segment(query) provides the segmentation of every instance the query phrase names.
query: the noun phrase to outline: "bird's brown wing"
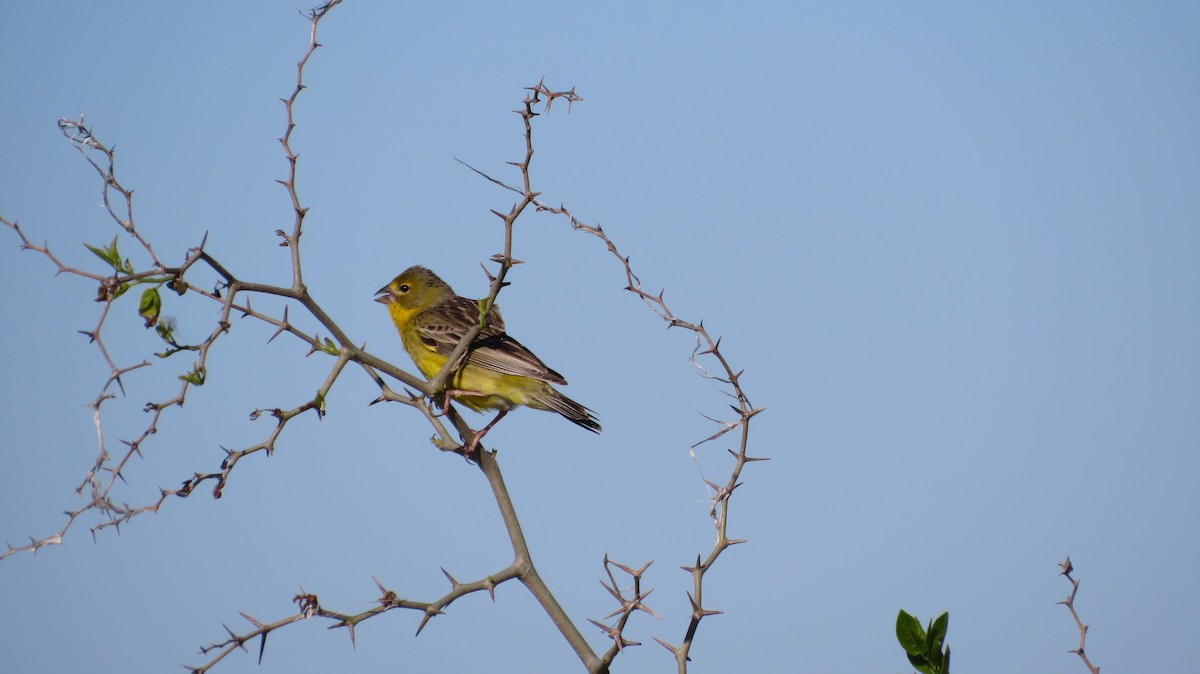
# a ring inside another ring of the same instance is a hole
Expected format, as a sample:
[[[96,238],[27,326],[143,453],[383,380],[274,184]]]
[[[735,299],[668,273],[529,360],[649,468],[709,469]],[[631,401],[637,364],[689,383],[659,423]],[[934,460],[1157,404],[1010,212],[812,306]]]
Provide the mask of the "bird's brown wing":
[[[566,380],[558,373],[550,368],[529,350],[504,332],[504,323],[498,308],[494,306],[490,309],[488,325],[477,338],[468,357],[468,364],[502,374],[525,376],[555,384],[567,384]],[[423,342],[443,355],[450,355],[461,339],[479,320],[479,305],[478,301],[456,296],[413,317],[412,322]]]

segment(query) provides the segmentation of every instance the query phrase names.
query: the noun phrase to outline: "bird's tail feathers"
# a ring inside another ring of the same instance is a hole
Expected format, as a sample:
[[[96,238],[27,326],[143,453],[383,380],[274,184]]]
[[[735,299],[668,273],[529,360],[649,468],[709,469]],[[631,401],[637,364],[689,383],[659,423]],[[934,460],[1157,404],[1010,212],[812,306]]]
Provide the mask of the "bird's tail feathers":
[[[548,394],[538,397],[538,401],[544,405],[543,409],[556,412],[581,427],[598,434],[601,432],[601,426],[590,409],[562,394],[553,388],[548,387]]]

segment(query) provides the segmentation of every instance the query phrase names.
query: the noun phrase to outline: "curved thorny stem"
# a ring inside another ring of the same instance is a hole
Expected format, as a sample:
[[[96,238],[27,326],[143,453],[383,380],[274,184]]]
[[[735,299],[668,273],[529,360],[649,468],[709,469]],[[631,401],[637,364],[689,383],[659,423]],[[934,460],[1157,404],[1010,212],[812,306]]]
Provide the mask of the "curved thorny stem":
[[[731,407],[737,417],[727,421],[708,418],[719,426],[713,434],[692,446],[693,454],[696,447],[716,440],[733,431],[739,431],[736,449],[727,449],[734,460],[728,478],[721,484],[705,479],[710,491],[710,514],[716,529],[716,540],[706,556],[697,555],[694,562],[680,567],[692,577],[694,588],[687,594],[692,613],[681,640],[677,646],[663,639],[655,639],[674,655],[679,673],[686,672],[691,648],[700,623],[705,618],[722,612],[705,606],[703,594],[705,575],[725,550],[747,540],[729,538],[728,533],[729,498],[740,485],[741,473],[748,463],[767,459],[748,455],[750,421],[766,408],[753,406],[740,381],[742,371],[734,369],[720,349],[720,339],[714,339],[702,322],[691,323],[676,316],[665,300],[663,290],[656,294],[646,290],[631,265],[629,256],[623,255],[600,225],[589,225],[580,220],[564,205],[552,206],[538,199],[533,200],[538,211],[566,217],[574,229],[594,236],[602,241],[608,251],[620,261],[627,283],[626,290],[639,297],[647,307],[666,322],[669,328],[681,328],[694,333],[696,344],[691,357],[692,364],[701,375],[726,387],[726,393],[736,402]],[[641,603],[646,594],[639,591],[642,575],[649,563],[638,570],[612,562],[605,557],[605,565],[613,585],[605,585],[622,606],[608,617],[619,616],[614,625],[590,620],[614,641],[602,659],[606,666],[627,646],[637,644],[625,638],[623,631],[630,616],[638,610],[655,615]],[[611,565],[621,570],[635,583],[632,595],[628,596],[618,590],[611,576]],[[523,189],[508,184],[460,160],[474,172],[501,187],[519,194],[529,193],[528,180]],[[573,92],[552,92],[541,83],[533,89],[551,101],[563,96],[570,102],[581,100]],[[714,359],[719,368],[716,374],[701,364],[702,357]]]

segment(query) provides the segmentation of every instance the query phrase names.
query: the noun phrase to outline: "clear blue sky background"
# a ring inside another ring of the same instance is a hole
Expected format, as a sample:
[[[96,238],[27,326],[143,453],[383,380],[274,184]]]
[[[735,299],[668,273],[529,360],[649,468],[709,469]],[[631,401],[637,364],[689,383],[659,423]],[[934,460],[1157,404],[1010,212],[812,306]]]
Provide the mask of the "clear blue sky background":
[[[1200,396],[1200,7],[1194,3],[474,3],[349,2],[328,16],[297,114],[301,196],[312,209],[303,248],[309,288],[355,340],[401,365],[409,364],[373,291],[410,264],[430,265],[466,296],[485,292],[479,263],[501,248],[501,228],[488,209],[506,210],[513,198],[461,167],[455,156],[503,177],[523,151],[515,109],[526,85],[576,86],[587,102],[538,120],[534,177],[546,198],[605,228],[682,317],[705,321],[739,369],[753,403],[769,407],[753,429],[753,452],[774,460],[750,467],[734,504],[730,533],[751,539],[725,556],[706,587],[706,604],[727,613],[702,623],[692,672],[911,672],[892,634],[898,608],[926,618],[949,610],[956,672],[1084,672],[1056,564],[1070,553],[1084,581],[1078,606],[1092,627],[1088,650],[1105,671],[1186,671],[1197,631]],[[331,608],[356,612],[372,605],[375,576],[405,597],[432,598],[447,589],[438,565],[467,580],[502,569],[511,554],[478,471],[428,446],[429,425],[401,406],[366,407],[377,391],[352,367],[333,389],[325,421],[306,416],[289,427],[275,456],[246,459],[219,502],[201,493],[92,539],[83,520],[61,546],[0,561],[0,669],[17,672],[163,672],[203,661],[196,649],[246,625],[239,610],[268,621],[290,614],[301,586]],[[297,2],[21,2],[0,22],[0,211],[75,265],[96,263],[79,242],[106,243],[118,231],[99,207],[98,178],[54,128],[56,118],[81,114],[119,154],[119,177],[136,191],[137,222],[165,260],[175,262],[208,231],[208,249],[246,279],[287,282],[287,258],[272,232],[291,225],[280,146],[283,106],[309,33]],[[673,664],[651,637],[679,642],[687,610],[685,565],[712,546],[706,491],[688,449],[726,409],[722,393],[688,369],[689,338],[664,326],[625,292],[621,269],[597,242],[548,215],[522,219],[514,250],[522,260],[501,300],[511,332],[572,381],[569,393],[599,412],[606,431],[596,438],[553,416],[528,410],[510,416],[493,434],[542,573],[578,622],[613,610],[599,583],[604,553],[631,565],[656,560],[646,581],[664,623],[637,618],[629,635],[648,643],[618,659],[618,672],[668,672]],[[93,285],[65,275],[0,231],[1,537],[15,543],[56,531],[98,449],[89,403],[108,370],[80,334],[98,321]],[[418,616],[398,610],[359,627],[357,647],[319,621],[272,636],[263,664],[237,653],[217,672],[578,671],[576,659],[519,585],[462,600],[414,640]],[[311,397],[331,361],[243,319],[212,354],[208,384],[166,415],[116,497],[136,505],[221,461],[220,446],[245,447],[265,437],[272,422],[247,420],[255,407],[292,407]],[[144,427],[143,402],[170,397],[187,362],[181,357],[127,377],[128,396],[105,404],[105,431],[113,451]],[[161,346],[138,322],[132,297],[119,304],[105,332],[119,362],[134,364]],[[184,341],[198,341],[211,329],[216,307],[194,296],[166,300]],[[727,474],[726,442],[702,448],[698,467],[712,479]]]

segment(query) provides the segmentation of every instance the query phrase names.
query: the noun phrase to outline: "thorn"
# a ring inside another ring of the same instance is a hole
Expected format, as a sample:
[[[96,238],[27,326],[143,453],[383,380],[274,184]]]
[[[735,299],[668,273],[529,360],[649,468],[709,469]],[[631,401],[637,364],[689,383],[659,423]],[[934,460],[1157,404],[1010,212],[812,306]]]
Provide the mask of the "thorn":
[[[640,578],[643,573],[654,563],[654,560],[650,560],[633,574],[635,578]]]
[[[639,602],[637,608],[647,613],[661,622],[664,619],[656,613],[647,606],[643,605]],[[642,596],[644,597],[649,595],[649,591]]]
[[[654,636],[655,641],[657,642],[677,657],[679,653],[679,649],[673,646],[667,642]]]
[[[616,599],[621,602],[624,602],[624,598],[620,593],[615,587],[609,585],[603,581],[599,581],[602,586]]]
[[[458,581],[447,571],[443,567],[439,567],[442,572],[452,585],[452,589],[457,589],[460,585]]]
[[[416,636],[418,636],[428,623],[433,616],[444,613],[443,611],[430,607],[426,609],[425,614],[416,632]]]
[[[627,604],[623,604],[621,607],[616,610],[605,616],[605,619],[608,619],[618,615],[621,615],[632,611]]]
[[[257,620],[244,612],[239,612],[240,615],[247,620],[252,623],[255,627],[260,629],[264,627],[262,623]]]
[[[385,606],[389,606],[396,602],[397,596],[394,591],[390,590],[383,586],[379,580],[373,577],[374,580],[381,594],[380,598],[375,601]]]
[[[624,571],[630,575],[636,577],[638,574],[630,567],[620,563],[613,561],[611,564]]]

